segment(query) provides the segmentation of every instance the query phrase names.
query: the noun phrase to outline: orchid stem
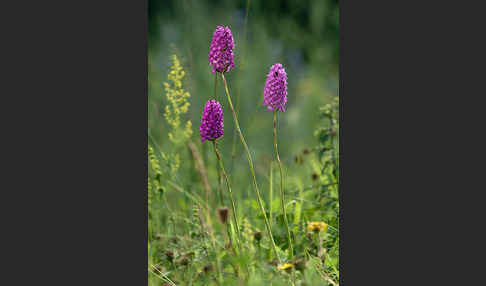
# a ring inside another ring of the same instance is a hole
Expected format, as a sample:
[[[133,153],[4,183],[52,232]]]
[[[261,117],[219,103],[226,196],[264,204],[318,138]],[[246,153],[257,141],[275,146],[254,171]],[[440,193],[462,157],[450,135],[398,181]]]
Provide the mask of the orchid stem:
[[[248,161],[250,170],[252,177],[254,189],[257,196],[257,200],[261,210],[262,215],[263,215],[266,228],[269,237],[277,259],[281,262],[273,237],[268,219],[266,215],[257,183],[254,170],[252,159],[246,142],[241,131],[237,117],[232,103],[228,88],[227,82],[225,78],[224,73],[220,73],[223,80],[226,93],[229,105],[233,115],[235,125],[241,141],[247,154]]]
[[[273,118],[273,129],[274,145],[276,160],[278,164],[280,172],[280,191],[281,203],[283,214],[285,224],[287,231],[288,240],[289,246],[289,258],[292,259],[293,257],[293,248],[291,240],[291,236],[286,212],[285,201],[284,193],[283,188],[283,175],[281,163],[279,156],[277,144],[277,111],[278,110],[274,109]]]
[[[218,160],[220,168],[223,174],[224,179],[225,179],[230,199],[232,208],[233,218],[236,230],[238,247],[241,251],[242,250],[241,243],[241,238],[239,226],[236,213],[236,209],[230,184],[222,161],[220,155],[220,154],[217,148],[217,142],[213,141],[214,150]]]

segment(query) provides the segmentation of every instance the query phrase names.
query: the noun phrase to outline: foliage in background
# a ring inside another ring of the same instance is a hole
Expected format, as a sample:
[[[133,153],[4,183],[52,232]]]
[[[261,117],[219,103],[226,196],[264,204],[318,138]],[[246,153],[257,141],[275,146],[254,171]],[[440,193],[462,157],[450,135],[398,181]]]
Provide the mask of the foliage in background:
[[[149,1],[149,99],[148,103],[149,163],[148,193],[149,205],[149,285],[218,285],[260,285],[337,285],[339,278],[339,202],[338,198],[339,166],[338,57],[338,1],[318,0],[291,1],[205,1],[183,0],[179,1]],[[284,185],[289,223],[294,244],[295,259],[284,261],[293,266],[287,270],[275,264],[270,244],[252,187],[244,150],[238,140],[234,140],[234,124],[226,101],[222,82],[218,81],[216,97],[224,109],[225,134],[219,141],[219,148],[230,179],[240,220],[243,250],[241,255],[236,255],[230,246],[236,234],[230,218],[226,226],[218,220],[216,210],[220,206],[219,197],[222,189],[225,207],[230,205],[224,186],[220,190],[217,163],[210,144],[200,144],[198,131],[193,135],[191,122],[199,122],[205,101],[214,97],[214,78],[207,60],[210,40],[216,26],[222,24],[230,26],[235,36],[235,69],[226,75],[240,123],[254,160],[256,175],[277,247],[284,257],[289,248],[278,194],[279,176],[273,157],[272,116],[262,105],[266,72],[274,62],[281,62],[286,68],[289,83],[287,112],[280,114],[278,124],[279,151],[284,168]],[[325,233],[308,232],[308,222],[323,221],[329,226]],[[205,206],[205,190],[204,175],[209,183],[209,210]]]

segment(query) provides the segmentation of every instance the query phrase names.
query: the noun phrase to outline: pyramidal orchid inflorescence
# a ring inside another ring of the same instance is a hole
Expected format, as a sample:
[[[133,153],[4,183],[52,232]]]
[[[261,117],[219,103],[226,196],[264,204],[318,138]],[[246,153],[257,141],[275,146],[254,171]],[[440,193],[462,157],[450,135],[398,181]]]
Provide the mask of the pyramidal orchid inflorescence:
[[[202,116],[200,128],[201,142],[208,140],[212,141],[217,139],[222,136],[223,136],[224,132],[223,127],[224,127],[223,118],[223,113],[221,105],[218,101],[213,99],[206,102]]]
[[[264,89],[264,96],[263,105],[267,105],[267,110],[274,110],[275,108],[281,111],[281,112],[285,112],[285,105],[287,101],[287,75],[284,68],[280,63],[275,63],[270,69],[270,71],[267,77]]]
[[[218,26],[214,34],[210,45],[209,58],[209,62],[212,67],[212,73],[214,74],[217,72],[221,73],[225,72],[229,72],[231,68],[234,68],[234,55],[233,51],[234,47],[234,41],[232,33],[229,27],[222,26]]]

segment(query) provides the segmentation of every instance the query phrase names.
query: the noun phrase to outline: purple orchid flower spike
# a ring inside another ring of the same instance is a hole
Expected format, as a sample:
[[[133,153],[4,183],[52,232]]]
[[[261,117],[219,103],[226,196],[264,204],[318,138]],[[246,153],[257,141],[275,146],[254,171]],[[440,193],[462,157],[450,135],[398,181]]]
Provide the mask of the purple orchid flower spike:
[[[264,96],[263,105],[266,105],[268,110],[272,110],[276,109],[282,112],[285,112],[285,107],[287,100],[287,75],[284,68],[280,63],[275,63],[271,68],[266,80],[264,91]]]
[[[206,102],[202,116],[200,128],[201,143],[206,140],[213,141],[224,135],[224,131],[223,129],[224,125],[223,120],[223,113],[221,105],[218,101],[213,99]]]
[[[228,27],[222,26],[218,26],[215,32],[214,32],[210,47],[209,56],[209,62],[212,67],[212,73],[214,74],[217,72],[221,73],[225,72],[229,72],[231,68],[234,68],[234,55],[233,51],[234,47],[234,41],[233,36],[231,31]]]

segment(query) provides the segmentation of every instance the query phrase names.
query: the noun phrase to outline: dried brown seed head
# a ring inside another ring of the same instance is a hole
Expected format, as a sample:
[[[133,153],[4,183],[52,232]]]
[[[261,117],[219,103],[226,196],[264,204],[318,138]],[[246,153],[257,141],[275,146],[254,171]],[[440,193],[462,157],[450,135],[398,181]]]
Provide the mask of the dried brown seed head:
[[[219,217],[220,221],[222,224],[226,224],[228,219],[229,213],[229,209],[226,207],[220,207],[218,210]]]
[[[262,240],[263,234],[262,232],[257,232],[255,233],[254,234],[254,239],[258,242],[260,242],[261,238]]]
[[[168,261],[172,262],[174,258],[174,252],[171,250],[169,250],[165,252],[165,256],[166,255]]]
[[[206,274],[212,271],[213,270],[213,266],[211,265],[207,265],[203,267],[203,272]]]

